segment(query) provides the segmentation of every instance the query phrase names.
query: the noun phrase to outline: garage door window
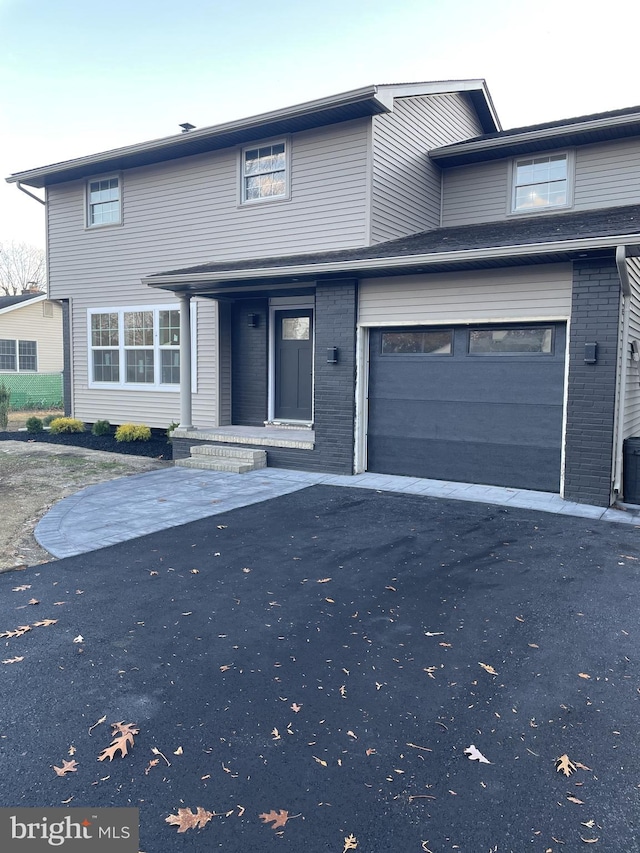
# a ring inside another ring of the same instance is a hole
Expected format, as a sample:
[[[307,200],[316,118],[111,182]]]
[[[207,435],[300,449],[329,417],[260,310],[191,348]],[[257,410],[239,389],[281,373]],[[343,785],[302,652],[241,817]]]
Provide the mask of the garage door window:
[[[553,327],[527,327],[525,328],[508,328],[472,329],[469,333],[469,355],[488,355],[503,354],[510,355],[553,354]]]
[[[386,332],[382,333],[382,355],[403,355],[408,354],[431,355],[452,355],[452,345],[453,335],[452,330],[409,330]]]

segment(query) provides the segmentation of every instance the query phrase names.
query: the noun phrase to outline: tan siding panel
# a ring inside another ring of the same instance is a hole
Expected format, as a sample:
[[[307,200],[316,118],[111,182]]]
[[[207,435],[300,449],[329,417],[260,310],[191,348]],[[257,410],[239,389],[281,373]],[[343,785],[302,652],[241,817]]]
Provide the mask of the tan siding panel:
[[[440,221],[440,168],[428,159],[428,149],[471,137],[482,132],[479,123],[467,95],[459,93],[397,98],[391,113],[373,117],[373,156],[371,238],[372,243],[395,238],[411,233],[437,227]]]
[[[484,271],[370,279],[361,280],[359,291],[359,323],[363,325],[436,324],[473,322],[482,320],[493,321],[548,319],[564,319],[570,317],[572,276],[570,267],[567,263],[536,268],[514,268]]]
[[[28,304],[0,315],[0,338],[23,340],[37,342],[38,373],[58,373],[62,371],[63,365],[62,321],[62,309],[56,302],[49,303],[53,312],[53,317],[45,317],[43,309],[45,302],[39,302],[35,304]]]

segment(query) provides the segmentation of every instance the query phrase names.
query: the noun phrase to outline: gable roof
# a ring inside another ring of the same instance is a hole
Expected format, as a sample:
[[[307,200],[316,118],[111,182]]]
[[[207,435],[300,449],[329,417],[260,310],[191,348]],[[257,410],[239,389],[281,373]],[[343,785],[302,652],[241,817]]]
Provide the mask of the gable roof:
[[[431,150],[428,155],[442,166],[452,166],[547,150],[553,147],[562,147],[606,141],[640,135],[640,105],[621,109],[533,125],[485,134],[477,137]]]
[[[640,205],[634,205],[574,213],[532,216],[487,223],[434,229],[367,247],[336,251],[204,264],[151,275],[142,280],[145,284],[179,292],[212,292],[215,286],[250,281],[311,281],[326,277],[390,275],[399,273],[454,270],[470,266],[493,266],[546,259],[567,260],[581,253],[601,249],[611,249],[621,244],[631,246],[629,254],[640,254]]]
[[[483,128],[490,132],[500,127],[493,104],[484,80],[476,79],[404,84],[373,85],[238,120],[157,139],[13,174],[5,180],[40,188],[57,183],[85,178],[96,174],[153,164],[246,143],[256,140],[374,115],[391,111],[394,97],[464,92],[470,97]]]
[[[13,310],[23,307],[27,303],[39,302],[47,299],[46,293],[39,292],[37,293],[32,293],[8,296],[0,296],[0,314],[8,313]]]

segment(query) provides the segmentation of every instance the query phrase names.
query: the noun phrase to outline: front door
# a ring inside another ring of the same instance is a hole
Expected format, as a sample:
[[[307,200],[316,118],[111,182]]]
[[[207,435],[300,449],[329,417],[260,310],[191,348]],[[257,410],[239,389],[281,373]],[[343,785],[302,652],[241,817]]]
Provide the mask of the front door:
[[[289,309],[275,311],[275,396],[274,417],[279,420],[289,420],[312,421],[312,366],[313,344],[313,309]]]

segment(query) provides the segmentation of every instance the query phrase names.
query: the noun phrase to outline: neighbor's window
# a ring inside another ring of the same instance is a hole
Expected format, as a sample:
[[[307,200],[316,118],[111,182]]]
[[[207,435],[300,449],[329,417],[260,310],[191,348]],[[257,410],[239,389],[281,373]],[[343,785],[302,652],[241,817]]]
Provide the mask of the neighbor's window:
[[[122,386],[137,385],[147,387],[177,386],[180,380],[180,346],[179,312],[177,308],[149,308],[137,310],[119,309],[90,313],[90,352],[93,384],[112,383]]]
[[[120,179],[115,176],[102,179],[88,181],[87,187],[87,223],[89,227],[121,223],[121,194]]]
[[[242,153],[242,201],[245,202],[286,197],[287,191],[286,155],[285,141],[257,147],[244,149]]]
[[[23,372],[37,372],[37,341],[26,341],[11,339],[4,339],[0,341],[0,371]]]
[[[451,329],[445,330],[411,330],[387,332],[382,333],[382,354],[412,354],[435,355],[448,355],[452,353],[453,334]]]
[[[526,328],[478,329],[469,331],[469,351],[470,355],[495,354],[549,354],[553,352],[553,327],[528,327]]]
[[[568,160],[567,153],[549,156],[518,160],[514,164],[513,210],[517,212],[524,211],[533,211],[566,206],[568,202]]]

